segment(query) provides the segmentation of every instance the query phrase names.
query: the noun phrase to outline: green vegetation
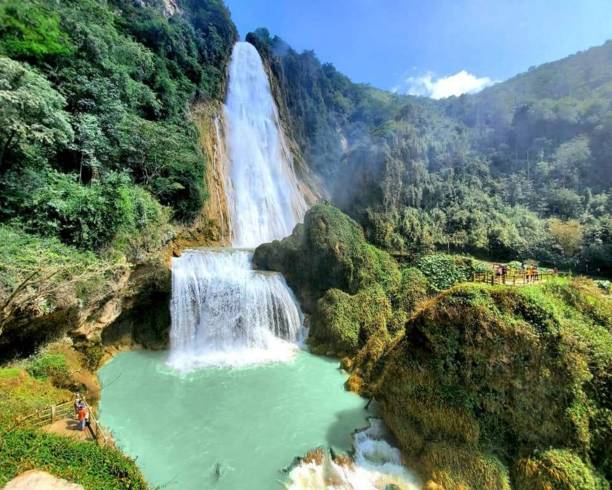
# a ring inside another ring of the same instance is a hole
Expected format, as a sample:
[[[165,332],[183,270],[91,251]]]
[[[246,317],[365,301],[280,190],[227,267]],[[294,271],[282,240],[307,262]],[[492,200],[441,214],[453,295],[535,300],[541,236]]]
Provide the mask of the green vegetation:
[[[43,379],[51,378],[54,385],[56,385],[64,379],[68,379],[70,375],[67,362],[65,356],[59,353],[46,353],[36,357],[29,365],[27,369],[30,375],[37,379]]]
[[[392,315],[392,309],[389,299],[382,288],[378,286],[374,286],[361,290],[352,296],[338,289],[329,289],[317,303],[316,309],[313,315],[309,335],[309,342],[315,351],[338,353],[354,353],[375,333],[385,332]]]
[[[3,434],[14,426],[17,419],[25,416],[40,408],[71,399],[71,393],[55,386],[47,379],[41,380],[30,376],[26,370],[21,367],[0,367],[0,386],[2,394],[0,398],[0,429]]]
[[[258,266],[284,273],[310,315],[309,343],[315,352],[345,356],[342,363],[351,373],[347,387],[378,400],[383,416],[407,457],[428,480],[448,490],[491,488],[607,489],[605,479],[610,478],[612,411],[609,395],[609,373],[612,366],[612,301],[599,286],[587,279],[555,279],[545,283],[522,286],[492,286],[467,282],[474,273],[491,267],[473,258],[446,254],[423,255],[400,268],[390,255],[367,244],[358,224],[329,204],[314,206],[289,238],[260,246],[254,256]]]
[[[438,292],[447,289],[460,282],[470,281],[474,273],[481,272],[490,272],[491,266],[485,263],[481,263],[470,257],[456,256],[444,254],[431,254],[421,258],[416,262],[416,266],[427,279],[429,286],[433,292]]]
[[[513,287],[466,284],[453,287],[423,305],[408,322],[398,338],[371,353],[363,352],[356,357],[350,386],[374,395],[381,405],[383,417],[396,436],[403,451],[416,462],[426,476],[446,488],[509,488],[508,467],[517,488],[605,489],[612,474],[610,444],[612,406],[609,397],[609,373],[612,366],[612,302],[590,281],[560,279],[540,285]],[[377,362],[368,364],[362,361],[374,358]]]
[[[126,271],[127,265],[123,259],[110,257],[102,259],[91,252],[83,252],[62,243],[55,238],[41,238],[27,233],[16,227],[0,225],[0,332],[0,359],[9,359],[16,354],[29,355],[41,344],[67,331],[77,320],[76,310],[84,305],[92,304],[110,291],[114,279]],[[43,321],[46,316],[50,322]]]
[[[163,3],[154,1],[139,7],[126,0],[98,2],[87,0],[58,3],[44,0],[6,1],[0,8],[0,72],[0,183],[6,190],[0,200],[0,219],[5,221],[17,218],[40,235],[53,236],[84,249],[98,249],[112,242],[122,222],[137,221],[140,227],[161,223],[161,210],[155,200],[170,207],[177,219],[190,219],[197,215],[206,196],[204,176],[205,161],[197,141],[197,133],[187,114],[188,104],[198,99],[222,99],[225,79],[224,70],[236,33],[225,6],[216,0],[201,2],[182,1],[180,12],[167,18],[163,13]],[[49,205],[38,221],[51,223],[42,228],[30,218],[31,208],[37,208],[42,200]],[[125,216],[125,198],[138,200],[135,206],[144,209],[136,216]],[[79,220],[69,213],[84,214]],[[34,197],[30,190],[42,188]],[[142,229],[135,229],[132,234],[142,233]]]
[[[4,484],[22,472],[33,468],[45,470],[57,476],[82,485],[87,489],[105,490],[130,489],[144,489],[148,487],[136,465],[117,449],[108,447],[103,448],[89,442],[77,442],[65,437],[22,428],[5,434],[0,445],[0,484]]]
[[[353,353],[378,329],[386,330],[386,322],[392,318],[392,306],[398,303],[402,288],[402,274],[395,260],[387,253],[378,249],[367,242],[360,226],[338,209],[328,204],[319,204],[310,209],[306,214],[303,225],[298,225],[290,237],[260,246],[255,250],[254,263],[260,268],[282,272],[291,286],[296,290],[306,311],[313,313],[309,341],[314,349],[322,352]],[[402,298],[408,304],[410,295],[406,291]]]
[[[306,214],[303,225],[298,225],[292,235],[282,240],[262,245],[255,250],[254,263],[264,269],[284,272],[290,285],[295,285],[297,290],[308,291],[313,297],[319,297],[321,293],[331,288],[336,288],[351,294],[356,293],[359,289],[375,283],[381,283],[389,292],[398,288],[401,279],[399,270],[394,260],[388,255],[367,242],[360,226],[337,208],[329,204],[318,204],[310,209]]]
[[[596,474],[574,452],[567,450],[549,450],[518,462],[516,473],[516,481],[518,490],[573,489],[604,489],[609,488],[609,484]]]
[[[206,163],[190,113],[193,103],[216,103],[224,98],[226,67],[237,33],[222,0],[179,0],[176,12],[167,11],[163,0],[135,3],[130,0],[7,0],[0,3],[0,257],[0,343],[3,358],[33,353],[38,345],[76,326],[79,315],[112,292],[119,277],[151,260],[174,237],[174,224],[190,223],[200,212],[207,195],[205,175]]]
[[[90,442],[81,442],[28,427],[27,422],[19,427],[14,426],[16,422],[36,410],[71,400],[73,395],[66,388],[84,390],[74,375],[83,371],[76,354],[63,348],[45,350],[15,365],[0,368],[0,458],[0,486],[5,484],[20,473],[32,469],[40,469],[62,478],[81,484],[87,489],[143,489],[148,488],[134,462],[113,447],[102,447]]]
[[[610,42],[557,62],[547,64],[476,94],[439,101],[384,92],[365,85],[355,84],[329,64],[321,64],[312,51],[297,53],[278,37],[271,37],[267,30],[261,28],[247,36],[267,60],[278,86],[282,116],[288,123],[305,159],[323,176],[334,202],[363,225],[368,239],[382,248],[415,256],[437,250],[467,253],[504,260],[535,258],[552,266],[572,268],[600,275],[612,273],[612,202],[609,190],[612,184],[612,155],[608,135],[612,127]]]

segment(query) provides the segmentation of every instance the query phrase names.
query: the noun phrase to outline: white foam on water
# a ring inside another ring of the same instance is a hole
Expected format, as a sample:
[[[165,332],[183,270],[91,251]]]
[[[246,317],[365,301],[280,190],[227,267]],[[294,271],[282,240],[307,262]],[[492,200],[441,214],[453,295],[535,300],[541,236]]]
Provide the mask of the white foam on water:
[[[420,490],[422,486],[417,477],[407,470],[403,465],[400,451],[387,442],[388,432],[380,419],[370,419],[370,427],[354,434],[354,449],[353,464],[336,464],[327,454],[321,465],[313,462],[299,464],[292,469],[289,475],[287,490],[384,490],[390,487],[400,490]]]

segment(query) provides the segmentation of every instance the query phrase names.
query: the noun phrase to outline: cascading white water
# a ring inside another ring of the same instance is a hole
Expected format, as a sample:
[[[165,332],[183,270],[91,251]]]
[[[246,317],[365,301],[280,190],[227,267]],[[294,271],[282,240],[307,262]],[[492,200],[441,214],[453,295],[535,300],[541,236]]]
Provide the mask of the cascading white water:
[[[283,137],[275,103],[271,93],[270,85],[261,59],[256,49],[250,43],[240,42],[234,46],[229,73],[229,87],[225,113],[229,151],[231,162],[227,188],[231,211],[233,237],[232,244],[236,247],[255,247],[262,243],[288,236],[296,223],[302,220],[306,207],[304,199],[298,188],[297,181]]]
[[[230,365],[286,359],[290,357],[302,335],[303,329],[299,307],[281,275],[254,271],[251,267],[251,252],[245,249],[289,235],[296,223],[302,220],[306,207],[284,140],[270,86],[260,57],[255,48],[248,43],[240,42],[234,46],[231,60],[228,94],[225,111],[227,153],[229,157],[229,169],[225,188],[230,209],[233,249],[190,250],[172,261],[172,315],[170,363],[178,369],[189,369],[199,365]]]
[[[199,365],[241,364],[287,359],[292,356],[295,344],[301,340],[302,330],[302,319],[294,297],[280,274],[258,272],[250,269],[251,252],[244,250],[222,250],[188,251],[173,263],[173,289],[172,302],[173,322],[171,334],[172,352],[171,360],[175,367],[186,369]]]

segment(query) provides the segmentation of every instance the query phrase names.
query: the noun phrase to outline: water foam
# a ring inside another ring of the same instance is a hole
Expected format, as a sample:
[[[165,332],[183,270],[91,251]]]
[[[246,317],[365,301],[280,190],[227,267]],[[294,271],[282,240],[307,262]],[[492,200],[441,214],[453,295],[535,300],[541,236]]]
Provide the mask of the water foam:
[[[303,462],[294,467],[289,475],[288,490],[384,490],[388,488],[395,488],[399,490],[420,490],[422,486],[417,477],[407,470],[403,465],[400,451],[388,442],[389,435],[381,419],[370,419],[370,425],[367,429],[354,433],[354,448],[355,452],[352,462],[340,464],[332,459],[326,454],[322,462]]]

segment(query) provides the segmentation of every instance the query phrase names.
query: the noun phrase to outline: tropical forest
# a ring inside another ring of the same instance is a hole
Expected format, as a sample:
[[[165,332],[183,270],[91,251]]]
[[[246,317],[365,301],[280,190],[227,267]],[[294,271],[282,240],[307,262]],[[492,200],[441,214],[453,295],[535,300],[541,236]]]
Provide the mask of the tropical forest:
[[[0,0],[0,488],[7,490],[276,490],[610,490],[612,479],[612,54],[611,5],[599,0],[555,7],[546,1],[518,2],[515,11],[502,1],[406,2],[356,0],[337,2],[214,0]],[[394,57],[407,66],[401,77],[392,68]],[[578,18],[573,31],[563,31],[561,23]],[[475,54],[460,49],[473,40],[479,47]],[[560,22],[538,22],[542,11]]]

